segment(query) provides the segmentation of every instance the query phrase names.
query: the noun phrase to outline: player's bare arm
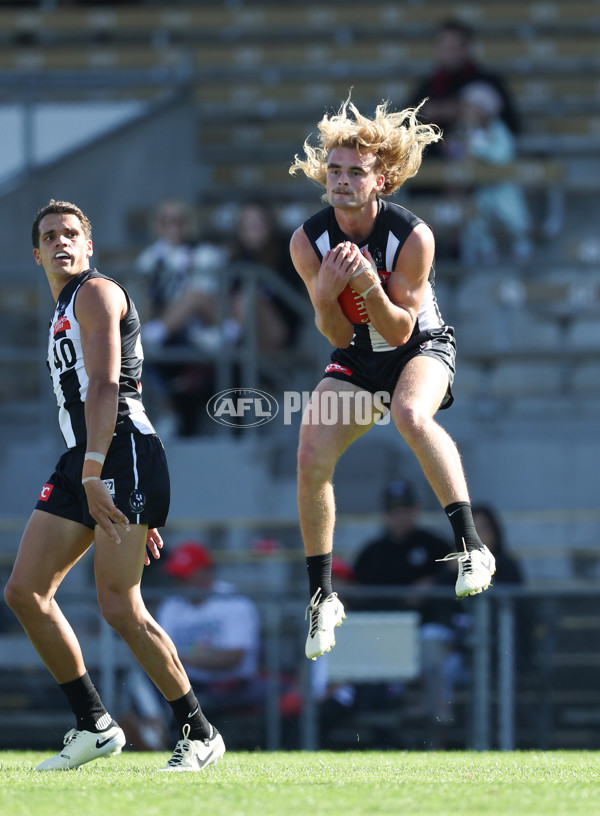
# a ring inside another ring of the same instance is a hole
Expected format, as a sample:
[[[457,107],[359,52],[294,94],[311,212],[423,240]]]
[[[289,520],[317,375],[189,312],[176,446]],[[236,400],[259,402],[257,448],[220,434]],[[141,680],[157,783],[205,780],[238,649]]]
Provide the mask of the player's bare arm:
[[[333,346],[344,348],[351,343],[353,335],[353,325],[343,313],[337,299],[339,295],[345,287],[350,273],[346,257],[336,248],[325,255],[321,264],[302,227],[293,234],[290,245],[290,253],[295,267],[306,285],[315,313],[315,322],[317,327]]]
[[[351,279],[348,284],[357,292],[369,290],[364,301],[371,323],[391,346],[400,346],[407,342],[412,333],[422,301],[434,256],[434,239],[430,228],[424,224],[419,224],[413,231],[402,248],[395,267],[388,281],[387,294],[375,279],[374,262],[367,250],[363,252],[365,260],[371,268]]]
[[[89,381],[85,405],[87,434],[87,450],[104,455],[108,450],[114,431],[117,415],[118,392],[121,361],[119,323],[128,308],[124,291],[116,283],[103,279],[93,279],[86,282],[77,294],[76,315],[80,325],[82,349]],[[114,525],[118,524],[128,530],[128,519],[114,504],[108,489],[99,478],[92,478],[84,483],[90,514],[107,535],[119,544],[120,538]],[[85,460],[82,472],[82,479],[101,476],[102,463],[92,460]]]

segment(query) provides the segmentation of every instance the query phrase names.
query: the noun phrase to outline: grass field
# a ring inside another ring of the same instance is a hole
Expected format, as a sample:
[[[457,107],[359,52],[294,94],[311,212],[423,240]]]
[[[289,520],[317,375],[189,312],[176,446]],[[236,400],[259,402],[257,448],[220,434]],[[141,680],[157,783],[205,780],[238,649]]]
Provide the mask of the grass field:
[[[228,753],[218,765],[198,774],[162,774],[155,771],[164,764],[168,754],[128,753],[106,760],[98,760],[72,772],[36,773],[34,765],[47,755],[36,752],[0,752],[0,813],[4,816],[175,816],[182,814],[216,816],[296,816],[382,814],[398,816],[449,816],[455,814],[501,816],[589,816],[600,813],[600,752],[547,752],[476,753],[464,752]]]

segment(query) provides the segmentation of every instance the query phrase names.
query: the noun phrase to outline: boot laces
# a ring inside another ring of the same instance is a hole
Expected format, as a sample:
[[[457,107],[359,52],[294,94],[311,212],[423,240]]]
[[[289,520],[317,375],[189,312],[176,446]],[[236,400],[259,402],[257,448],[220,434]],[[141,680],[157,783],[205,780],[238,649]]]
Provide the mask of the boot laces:
[[[170,765],[178,765],[182,763],[187,755],[191,754],[193,750],[192,742],[189,738],[190,728],[189,724],[183,725],[183,738],[178,741],[171,757],[167,764]]]
[[[319,588],[312,597],[309,604],[306,608],[305,613],[305,621],[310,613],[309,637],[314,637],[318,629],[319,617],[319,609],[321,598],[321,589]]]
[[[462,541],[464,550],[461,552],[453,552],[440,559],[436,559],[437,562],[458,560],[459,564],[459,570],[464,573],[473,574],[473,561],[470,553],[467,549],[465,541],[463,537]]]

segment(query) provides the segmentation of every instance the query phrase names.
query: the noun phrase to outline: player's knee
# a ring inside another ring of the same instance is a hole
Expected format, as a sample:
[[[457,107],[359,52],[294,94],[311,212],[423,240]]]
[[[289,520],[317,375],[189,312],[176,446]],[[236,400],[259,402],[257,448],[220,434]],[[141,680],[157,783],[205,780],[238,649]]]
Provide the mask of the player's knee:
[[[102,616],[108,625],[121,635],[125,634],[126,630],[133,621],[133,610],[130,602],[127,596],[114,593],[99,594],[99,604]]]
[[[429,416],[419,409],[419,407],[411,404],[403,404],[392,406],[392,418],[397,428],[403,437],[412,437],[418,435],[422,430],[430,418]]]
[[[319,481],[326,480],[332,477],[333,471],[333,466],[323,454],[323,450],[311,440],[305,439],[300,442],[298,450],[298,478],[302,481]]]
[[[6,604],[11,610],[17,614],[27,609],[28,607],[36,605],[36,596],[26,587],[18,581],[11,577],[4,588],[4,599]]]
[[[18,591],[14,584],[9,580],[4,589],[3,597],[6,604],[10,609],[15,610],[15,605],[18,604]]]

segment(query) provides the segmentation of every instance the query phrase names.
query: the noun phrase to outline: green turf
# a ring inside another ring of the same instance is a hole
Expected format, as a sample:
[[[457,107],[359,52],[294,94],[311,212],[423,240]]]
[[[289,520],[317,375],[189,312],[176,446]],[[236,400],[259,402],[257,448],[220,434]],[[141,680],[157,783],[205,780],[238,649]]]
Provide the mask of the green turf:
[[[155,770],[166,762],[167,754],[128,753],[106,760],[98,760],[75,771],[47,773],[34,772],[35,764],[46,756],[36,752],[0,752],[0,813],[4,816],[185,816],[358,816],[362,814],[389,814],[395,816],[448,816],[456,814],[501,816],[589,816],[600,813],[600,752],[531,752],[494,753],[450,752],[230,753],[216,766],[198,774],[160,774]]]

